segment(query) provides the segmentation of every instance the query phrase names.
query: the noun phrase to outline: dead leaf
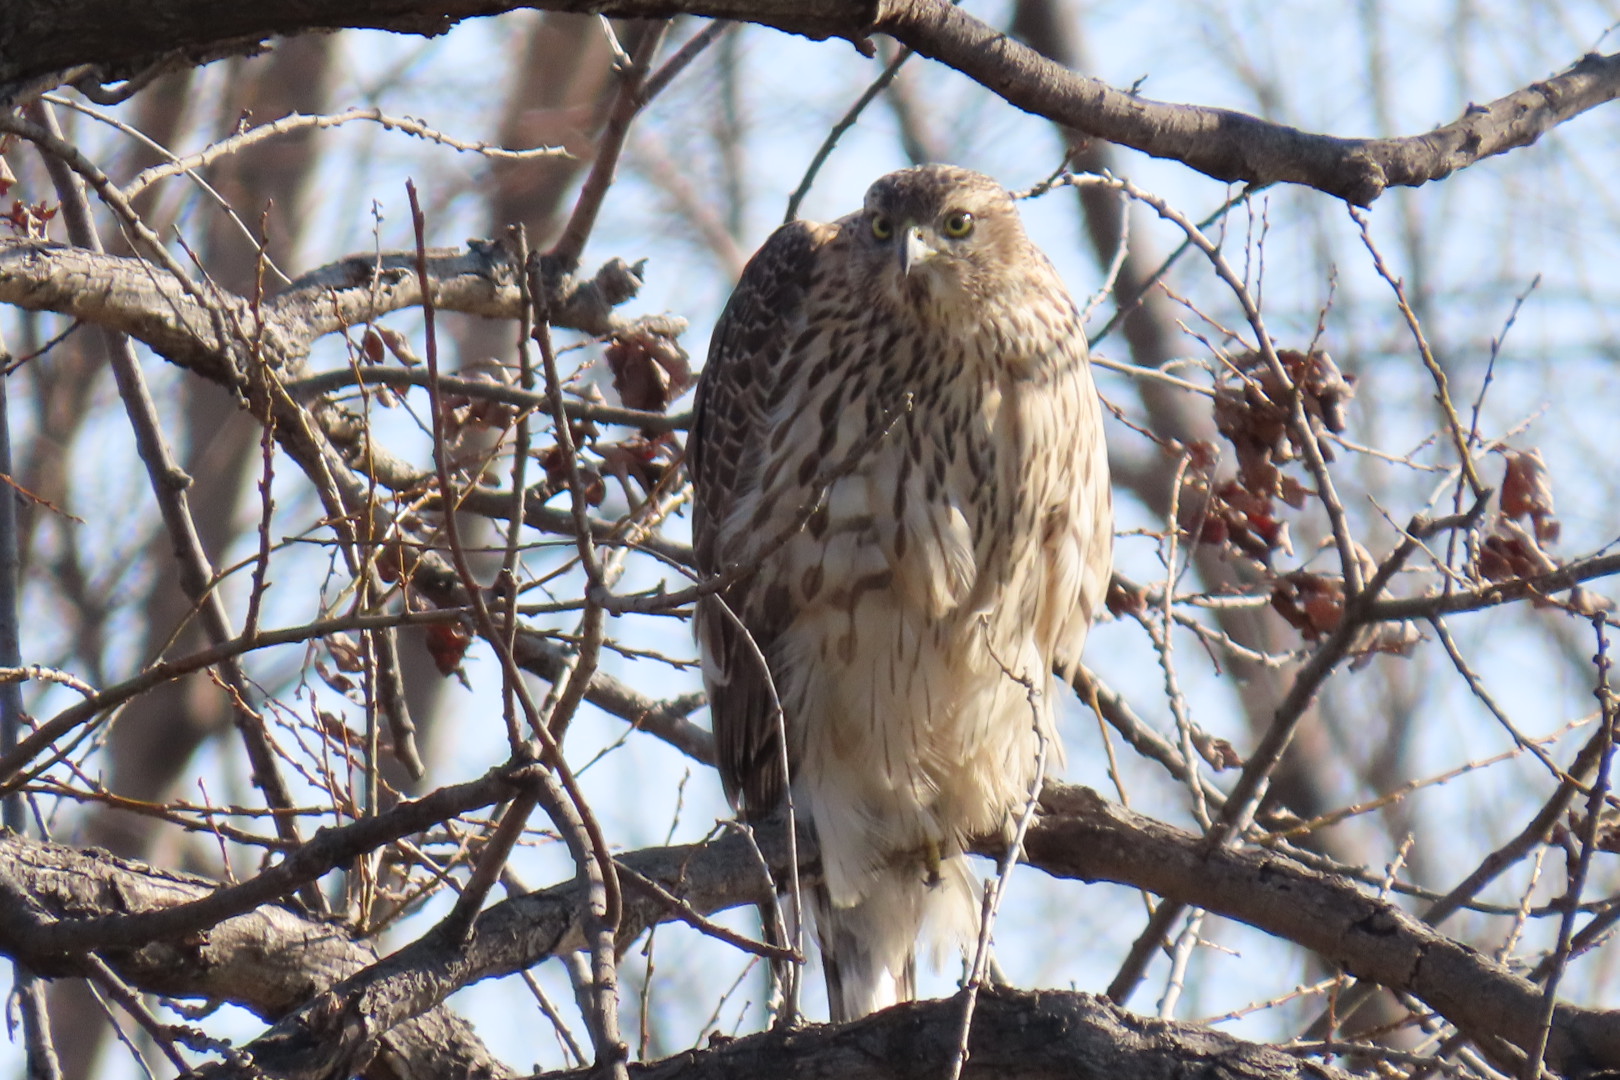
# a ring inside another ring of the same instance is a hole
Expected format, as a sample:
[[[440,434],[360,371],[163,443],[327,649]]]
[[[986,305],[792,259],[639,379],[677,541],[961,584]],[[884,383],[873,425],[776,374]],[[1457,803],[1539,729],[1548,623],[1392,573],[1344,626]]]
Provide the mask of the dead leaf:
[[[459,671],[472,640],[472,636],[467,629],[458,623],[442,623],[428,627],[424,637],[424,643],[440,674],[447,677]]]
[[[1561,528],[1555,516],[1555,509],[1546,466],[1538,450],[1527,451],[1508,451],[1499,501],[1500,511],[1505,518],[1516,520],[1529,517],[1533,525],[1536,539],[1542,544],[1556,543]]]
[[[644,330],[640,330],[615,336],[604,349],[604,357],[612,374],[614,387],[626,407],[642,411],[663,412],[695,382],[687,355],[673,337]]]

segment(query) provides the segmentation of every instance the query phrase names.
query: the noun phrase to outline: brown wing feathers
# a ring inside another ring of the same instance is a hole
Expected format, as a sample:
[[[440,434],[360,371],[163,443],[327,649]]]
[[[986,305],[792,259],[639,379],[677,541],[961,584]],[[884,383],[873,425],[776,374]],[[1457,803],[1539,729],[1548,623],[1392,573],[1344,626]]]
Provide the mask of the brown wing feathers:
[[[710,577],[749,557],[748,543],[758,537],[722,535],[740,492],[750,489],[767,435],[767,404],[811,282],[816,253],[829,227],[798,221],[779,228],[751,260],[715,328],[705,372],[697,390],[687,463],[700,494],[694,510],[694,549],[699,572]],[[771,610],[749,577],[700,605],[699,623],[707,644],[706,678],[720,770],[728,798],[755,813],[769,812],[780,801],[785,784],[774,697],[761,657],[766,656],[788,612]]]

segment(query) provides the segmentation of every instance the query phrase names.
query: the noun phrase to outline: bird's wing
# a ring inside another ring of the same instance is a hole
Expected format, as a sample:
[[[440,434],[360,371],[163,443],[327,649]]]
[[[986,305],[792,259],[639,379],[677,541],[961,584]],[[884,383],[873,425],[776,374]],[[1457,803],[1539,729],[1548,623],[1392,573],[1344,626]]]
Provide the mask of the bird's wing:
[[[750,261],[715,328],[708,359],[698,382],[687,462],[695,487],[694,551],[699,571],[708,577],[749,561],[770,538],[727,526],[738,518],[738,507],[758,497],[773,394],[784,374],[781,361],[804,322],[805,301],[821,247],[836,233],[836,227],[799,221],[779,227]],[[699,603],[696,622],[721,773],[729,799],[754,812],[769,812],[781,799],[785,781],[777,704],[764,658],[789,618],[785,603],[753,574]]]
[[[1063,463],[1061,487],[1068,495],[1046,520],[1042,540],[1046,584],[1044,600],[1037,614],[1037,631],[1044,649],[1048,649],[1059,677],[1069,682],[1077,669],[1090,627],[1104,602],[1112,567],[1113,527],[1112,493],[1099,401],[1085,365],[1089,362],[1081,339],[1082,345],[1077,349],[1075,374],[1064,415],[1069,438],[1053,441],[1062,448]]]

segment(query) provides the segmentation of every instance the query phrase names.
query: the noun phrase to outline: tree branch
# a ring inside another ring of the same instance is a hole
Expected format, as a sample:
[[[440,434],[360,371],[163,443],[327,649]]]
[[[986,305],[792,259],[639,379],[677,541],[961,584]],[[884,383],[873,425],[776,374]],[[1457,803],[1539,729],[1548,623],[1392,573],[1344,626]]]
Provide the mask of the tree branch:
[[[169,276],[145,260],[31,240],[0,239],[0,301],[26,310],[56,312],[133,336],[170,360],[229,386],[221,348],[210,313]],[[348,256],[303,275],[262,307],[264,357],[277,371],[304,357],[316,339],[422,303],[411,252]],[[517,319],[521,303],[511,251],[502,242],[474,242],[466,250],[433,249],[428,261],[436,308],[487,317]],[[563,273],[546,281],[554,325],[601,337],[639,327],[670,337],[685,329],[685,321],[669,317],[627,319],[612,310],[635,296],[642,283],[635,267],[614,258],[585,280]],[[214,298],[239,325],[255,325],[247,300],[217,289]]]
[[[1348,1080],[1350,1073],[1198,1025],[1144,1018],[1089,994],[1048,990],[1030,992],[988,986],[981,989],[962,1077],[1004,1080],[1160,1080],[1191,1075],[1219,1076],[1228,1080]],[[651,1080],[704,1080],[736,1077],[801,1076],[838,1077],[842,1080],[936,1080],[948,1068],[961,1034],[961,1002],[955,998],[907,1003],[847,1025],[773,1030],[742,1039],[718,1041],[708,1049],[691,1051],[657,1063],[630,1067],[631,1076]],[[587,1071],[545,1074],[550,1080],[583,1079]]]
[[[100,82],[137,77],[144,69],[260,51],[269,37],[352,27],[376,28],[433,36],[466,19],[524,8],[597,13],[623,18],[661,18],[684,14],[752,22],[818,39],[841,36],[868,50],[867,35],[880,32],[974,79],[1010,103],[1080,132],[1187,165],[1218,180],[1264,186],[1281,182],[1307,185],[1356,205],[1367,206],[1391,186],[1419,186],[1497,154],[1528,145],[1561,123],[1620,96],[1620,55],[1587,55],[1562,72],[1482,105],[1468,104],[1457,121],[1423,134],[1380,139],[1346,138],[1310,133],[1231,110],[1153,101],[1071,72],[945,0],[403,0],[270,0],[250,5],[215,5],[193,0],[27,0],[40,17],[13,16],[0,30],[0,104],[19,101],[67,81]]]
[[[1360,978],[1414,995],[1479,1043],[1503,1038],[1521,1049],[1535,1044],[1540,992],[1532,983],[1343,878],[1311,870],[1279,852],[1249,849],[1207,850],[1201,838],[1122,808],[1081,787],[1049,783],[1042,800],[1042,814],[1026,839],[1027,862],[1053,876],[1125,884],[1232,918],[1312,950]],[[577,883],[568,883],[502,902],[481,913],[467,941],[457,944],[432,933],[316,994],[247,1048],[257,1065],[276,1077],[318,1077],[344,1067],[363,1068],[380,1035],[413,1016],[431,1014],[452,992],[473,981],[510,974],[583,944]],[[0,950],[51,972],[73,969],[70,955],[43,956],[29,946],[30,926],[53,919],[78,919],[186,902],[204,890],[141,885],[148,879],[169,883],[176,875],[16,838],[0,839],[0,881],[12,883],[0,915]],[[683,909],[703,916],[770,897],[747,836],[730,834],[706,843],[646,850],[621,857],[623,863],[683,902]],[[1620,1068],[1620,1013],[1559,1005],[1554,1015],[1546,1063],[1560,1073]],[[29,870],[45,850],[55,862],[119,883],[66,905]],[[651,925],[676,917],[666,896],[640,889],[627,893],[620,940],[625,945]],[[174,994],[204,993],[201,984],[126,964],[119,973],[139,988]],[[775,874],[786,872],[788,844],[780,822],[759,827],[755,838]],[[801,837],[801,866],[815,874],[814,847]],[[236,919],[280,917],[272,904]],[[224,939],[217,926],[206,939],[216,949]],[[149,945],[138,955],[184,947]],[[214,1075],[238,1075],[222,1064]],[[993,839],[981,851],[1001,850]]]
[[[212,926],[208,932],[100,954],[120,977],[145,993],[236,1003],[271,1021],[283,1015],[323,989],[378,962],[372,947],[355,941],[337,925],[306,917],[272,902]],[[70,921],[144,910],[158,910],[207,899],[218,887],[216,881],[162,870],[93,850],[88,852],[0,833],[0,947],[14,956],[23,896],[38,918]],[[428,1076],[512,1076],[512,1072],[489,1054],[468,1023],[441,1006],[397,1026],[384,1036],[382,1050],[364,1074],[372,1080],[400,1080]]]

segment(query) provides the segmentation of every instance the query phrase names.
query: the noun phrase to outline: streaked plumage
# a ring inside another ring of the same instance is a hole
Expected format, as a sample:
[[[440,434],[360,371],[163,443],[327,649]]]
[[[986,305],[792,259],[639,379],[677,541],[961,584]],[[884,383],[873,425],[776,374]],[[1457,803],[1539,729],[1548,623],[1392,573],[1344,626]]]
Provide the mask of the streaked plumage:
[[[830,224],[796,222],[779,228],[750,262],[717,327],[698,389],[689,464],[696,491],[694,529],[697,563],[706,576],[757,562],[757,569],[699,607],[697,625],[722,773],[728,796],[750,814],[773,811],[785,794],[770,688],[782,704],[795,809],[816,830],[825,879],[811,899],[834,1019],[849,1019],[914,995],[914,947],[925,922],[936,945],[966,944],[977,928],[976,888],[959,850],[966,838],[1008,829],[1034,778],[1040,730],[1056,758],[1050,671],[1075,665],[1109,574],[1112,512],[1101,420],[1078,313],[1055,270],[1025,234],[1010,196],[986,176],[949,166],[924,166],[884,176],[869,189],[863,209]]]

